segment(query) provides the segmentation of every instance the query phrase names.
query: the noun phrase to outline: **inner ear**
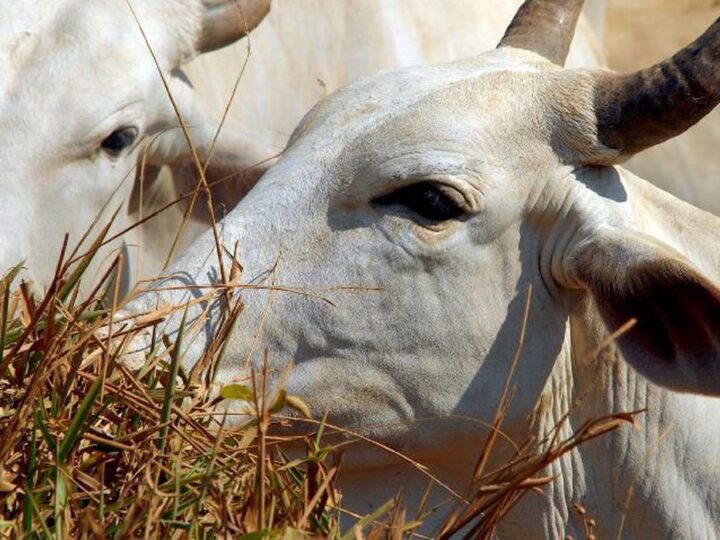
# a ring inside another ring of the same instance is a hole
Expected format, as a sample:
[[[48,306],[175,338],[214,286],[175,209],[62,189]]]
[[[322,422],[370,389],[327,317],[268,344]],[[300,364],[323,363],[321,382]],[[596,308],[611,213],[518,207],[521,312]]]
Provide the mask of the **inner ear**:
[[[682,255],[668,246],[642,235],[617,231],[604,230],[577,247],[564,263],[569,274],[591,292],[600,314],[611,332],[634,318],[637,322],[631,329],[618,338],[617,342],[625,359],[644,375],[658,384],[680,391],[720,396],[720,290]]]
[[[630,319],[636,319],[635,328],[626,335],[619,338],[621,345],[633,355],[646,355],[663,362],[671,363],[684,353],[695,351],[701,356],[705,353],[714,353],[717,348],[717,335],[720,328],[720,295],[715,287],[699,275],[680,265],[658,264],[634,269],[628,277],[629,285],[616,289],[616,294],[603,287],[595,287],[594,296],[604,318],[611,328],[618,328]]]

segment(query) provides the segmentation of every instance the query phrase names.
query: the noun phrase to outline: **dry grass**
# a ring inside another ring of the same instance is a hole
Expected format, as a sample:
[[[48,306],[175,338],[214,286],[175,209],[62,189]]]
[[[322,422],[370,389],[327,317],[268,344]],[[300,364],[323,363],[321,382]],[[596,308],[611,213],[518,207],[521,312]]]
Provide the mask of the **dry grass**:
[[[338,450],[321,446],[320,437],[305,437],[306,456],[290,461],[277,446],[279,441],[266,435],[272,414],[289,405],[303,411],[302,403],[279,392],[272,403],[261,398],[262,377],[254,387],[229,388],[226,393],[249,401],[256,414],[240,429],[224,430],[222,419],[208,413],[214,408],[201,382],[204,373],[184,374],[178,360],[182,331],[173,342],[158,333],[164,354],[150,354],[145,368],[133,374],[118,360],[123,348],[136,332],[157,327],[169,310],[143,316],[139,324],[113,319],[112,303],[101,299],[113,296],[110,271],[100,282],[91,300],[79,300],[78,281],[104,237],[102,233],[87,256],[71,266],[60,260],[57,275],[43,298],[36,297],[26,283],[13,287],[19,267],[3,278],[0,291],[3,359],[0,363],[0,534],[15,537],[199,537],[224,537],[250,534],[261,537],[301,531],[310,535],[338,536],[338,513],[330,483],[337,472]],[[242,306],[232,306],[209,353],[208,369],[221,356],[223,339]],[[122,266],[117,258],[112,270]]]
[[[410,535],[421,523],[408,521],[400,497],[383,503],[374,514],[357,519],[355,527],[342,531],[340,501],[335,485],[342,457],[342,444],[327,445],[322,433],[336,429],[320,420],[315,433],[292,440],[306,449],[301,457],[289,458],[282,449],[289,440],[268,435],[270,424],[290,421],[279,413],[289,407],[307,415],[304,403],[282,391],[265,389],[266,373],[256,374],[248,384],[225,387],[223,397],[244,400],[252,414],[244,426],[227,430],[207,390],[207,377],[224,353],[224,342],[243,306],[221,287],[207,293],[231,299],[215,339],[196,370],[184,374],[178,358],[183,331],[172,341],[158,330],[169,309],[147,314],[134,322],[115,319],[112,273],[122,265],[119,257],[87,301],[80,298],[79,282],[110,227],[99,235],[85,257],[61,256],[55,278],[44,296],[36,296],[28,284],[17,281],[19,266],[0,281],[0,338],[3,354],[0,363],[0,537],[104,538],[286,538],[315,537],[346,538],[400,538]],[[557,431],[546,441],[524,444],[504,467],[486,474],[483,470],[495,438],[489,437],[480,457],[473,497],[448,518],[439,537],[445,538],[461,533],[486,539],[519,498],[553,480],[541,474],[548,464],[580,444],[634,420],[632,413],[591,420],[567,440],[559,441]],[[151,329],[162,353],[149,353],[144,369],[133,373],[118,360],[123,349],[136,332]],[[499,405],[495,426],[499,431],[508,402]],[[234,265],[228,275],[229,286],[238,276]]]

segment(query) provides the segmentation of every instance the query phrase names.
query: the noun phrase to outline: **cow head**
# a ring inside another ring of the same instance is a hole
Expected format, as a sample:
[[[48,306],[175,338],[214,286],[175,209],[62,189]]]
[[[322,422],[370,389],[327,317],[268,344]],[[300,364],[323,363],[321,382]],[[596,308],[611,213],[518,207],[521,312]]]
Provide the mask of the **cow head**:
[[[103,225],[115,209],[128,200],[138,156],[146,154],[147,162],[162,163],[185,156],[189,151],[177,117],[182,117],[199,152],[208,147],[213,133],[201,110],[193,104],[192,89],[177,68],[196,55],[220,47],[241,37],[262,19],[269,7],[268,0],[153,0],[149,1],[77,0],[47,3],[39,1],[17,3],[0,15],[0,181],[0,273],[24,259],[35,281],[45,285],[52,276],[64,234],[69,232],[71,248],[97,218]],[[167,96],[173,94],[174,105]]]
[[[221,383],[243,376],[248,364],[259,367],[268,350],[270,372],[277,377],[294,361],[286,389],[303,397],[318,415],[328,410],[331,421],[395,443],[406,451],[446,449],[449,436],[461,447],[463,433],[475,437],[465,417],[493,418],[521,334],[528,291],[532,291],[521,365],[512,381],[518,390],[507,422],[525,422],[557,361],[592,351],[613,330],[634,317],[638,324],[618,341],[625,359],[651,380],[677,390],[720,395],[720,292],[688,257],[657,233],[641,199],[647,185],[614,165],[632,154],[679,133],[715,106],[719,96],[715,70],[709,60],[720,39],[720,22],[687,49],[660,65],[625,77],[602,71],[561,69],[582,2],[554,0],[527,1],[498,48],[468,61],[384,73],[355,82],[319,103],[298,126],[284,155],[222,224],[227,251],[237,245],[248,287],[241,293],[246,306],[217,373]],[[218,278],[213,236],[206,234],[174,264],[175,277],[164,284],[196,286]],[[157,302],[179,304],[187,293],[175,291],[147,294],[133,309],[153,309]],[[208,327],[192,339],[186,363],[196,362],[207,343]],[[209,330],[222,305],[192,307],[190,319],[210,313]],[[284,285],[282,290],[267,292],[272,284]]]

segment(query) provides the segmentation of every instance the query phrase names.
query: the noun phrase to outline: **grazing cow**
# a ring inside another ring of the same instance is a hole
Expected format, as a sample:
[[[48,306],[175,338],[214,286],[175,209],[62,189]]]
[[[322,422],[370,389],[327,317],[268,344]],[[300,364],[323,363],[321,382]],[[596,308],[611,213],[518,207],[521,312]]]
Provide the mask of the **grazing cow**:
[[[136,160],[144,151],[146,136],[155,140],[146,153],[148,162],[162,164],[188,155],[189,150],[164,84],[173,94],[177,108],[187,124],[201,157],[209,148],[214,134],[200,106],[194,103],[193,92],[177,68],[200,53],[211,51],[237,40],[258,23],[268,11],[269,0],[173,0],[149,0],[129,2],[113,0],[25,0],[18,2],[3,1],[0,11],[0,263],[0,274],[24,259],[30,278],[45,286],[53,276],[64,234],[70,233],[70,251],[96,218],[103,226],[115,209],[129,199]],[[228,142],[252,152],[253,144],[237,136]],[[99,264],[106,258],[108,250],[95,257]],[[225,149],[219,148],[216,153],[225,157]],[[123,226],[120,218],[114,231]]]
[[[508,432],[521,435],[528,431],[527,414],[538,402],[536,430],[548,428],[575,398],[581,398],[570,419],[570,426],[591,414],[646,405],[651,409],[643,440],[620,435],[560,462],[550,498],[523,509],[523,516],[549,536],[581,530],[568,507],[578,499],[600,516],[601,532],[616,532],[624,503],[630,507],[623,531],[631,535],[711,535],[717,519],[715,400],[668,393],[627,368],[619,354],[646,376],[667,387],[710,395],[718,394],[714,331],[718,322],[717,264],[710,238],[716,220],[673,199],[612,164],[684,129],[716,103],[710,60],[717,54],[716,27],[696,46],[668,63],[625,80],[591,72],[561,71],[545,60],[561,61],[562,54],[526,34],[522,16],[499,50],[459,64],[403,71],[362,81],[324,101],[300,130],[287,157],[267,177],[248,203],[225,223],[228,244],[237,239],[246,255],[246,274],[257,277],[277,259],[266,247],[284,244],[279,278],[321,287],[341,284],[382,285],[381,292],[334,293],[336,308],[279,294],[258,341],[250,331],[236,333],[221,380],[235,377],[255,341],[275,351],[278,369],[291,357],[301,362],[288,384],[318,410],[331,410],[334,421],[385,440],[426,462],[451,483],[463,483],[479,434],[459,416],[490,418],[518,331],[522,300],[528,284],[534,284],[533,310],[526,341],[527,355],[516,380],[520,391],[508,419]],[[113,45],[129,55],[145,50],[139,34],[97,32],[98,27],[136,29],[135,21],[114,8],[101,17],[86,19],[110,3],[67,4],[47,26],[49,35],[29,34],[3,11],[3,40],[13,38],[3,57],[1,156],[5,181],[3,249],[14,249],[42,274],[51,269],[64,226],[78,235],[110,196],[92,189],[108,170],[116,187],[131,161],[128,149],[141,132],[153,135],[177,124],[167,103],[148,112],[112,107],[93,120],[83,110],[60,127],[48,121],[91,101],[92,90],[118,91],[128,79],[141,82],[140,99],[154,106],[164,93],[151,57],[137,65],[124,57],[108,66],[100,57]],[[205,28],[213,28],[212,11],[197,6],[195,28],[167,24],[170,14],[193,13],[180,1],[136,9],[163,69],[202,149],[207,143],[175,67],[185,56],[226,43],[207,44],[198,28],[204,13]],[[348,476],[355,497],[371,499],[401,467],[367,454]],[[584,363],[605,332],[633,315],[640,323],[595,363]],[[214,270],[201,256],[210,252],[207,237],[176,267],[199,279]],[[184,156],[184,139],[170,136],[151,148],[150,161],[159,163]],[[244,330],[252,330],[266,304],[260,294],[249,297]],[[89,57],[86,72],[62,63],[83,53]],[[700,438],[691,420],[711,416]],[[74,203],[90,194],[96,213]],[[56,208],[77,209],[69,225]],[[135,117],[140,126],[103,121]],[[120,83],[104,70],[120,66]],[[202,348],[202,335],[187,358]],[[651,93],[656,82],[666,93]],[[448,457],[448,440],[457,445]]]
[[[402,69],[358,80],[319,103],[297,127],[286,152],[221,224],[226,247],[238,246],[246,283],[288,285],[285,291],[242,291],[245,309],[229,340],[216,378],[225,383],[262,364],[265,350],[275,379],[293,362],[297,365],[285,382],[288,392],[302,397],[316,414],[329,413],[330,422],[381,440],[427,465],[434,474],[459,491],[466,487],[486,428],[472,419],[492,420],[520,335],[527,289],[533,288],[523,350],[512,384],[517,389],[503,428],[516,441],[546,433],[567,413],[567,431],[596,414],[648,408],[641,432],[622,431],[578,449],[549,467],[554,480],[543,497],[528,496],[500,528],[507,538],[583,536],[585,525],[571,507],[581,502],[596,519],[598,538],[716,537],[720,535],[720,400],[720,322],[720,253],[715,242],[720,220],[671,196],[617,165],[631,156],[683,132],[714,108],[720,97],[720,20],[695,42],[654,67],[625,75],[597,69],[562,69],[581,0],[527,0],[496,49],[456,63]],[[362,513],[402,486],[410,501],[420,499],[427,478],[382,452],[355,451],[343,478],[347,506]],[[217,279],[214,239],[206,232],[173,265],[174,274],[163,285],[204,285]],[[183,353],[188,367],[200,357],[223,303],[192,305],[188,317],[210,316]],[[143,311],[162,303],[180,304],[191,293],[166,289],[143,295],[129,309]],[[633,318],[638,323],[608,347],[609,333]],[[330,298],[333,306],[298,291],[293,286]],[[336,286],[377,287],[381,290],[337,290]]]
[[[251,53],[248,59],[245,42],[198,58],[183,69],[195,86],[197,98],[212,110],[211,117],[220,120],[240,74],[239,92],[229,110],[226,125],[230,132],[250,133],[260,148],[267,147],[265,158],[271,158],[283,149],[292,130],[307,110],[324,95],[358,78],[383,70],[431,62],[448,62],[469,56],[494,46],[522,0],[274,0],[271,13],[250,39]],[[134,245],[142,245],[140,276],[155,276],[161,269],[178,230],[185,207],[177,206],[145,223]],[[135,219],[151,214],[177,197],[192,190],[197,182],[192,164],[180,162],[174,166],[174,179],[163,175],[153,182],[151,173],[143,178],[144,203],[141,211],[138,181],[132,205]],[[600,60],[600,47],[594,31],[599,28],[606,0],[592,0],[584,13],[567,63],[575,67],[598,67]],[[214,196],[218,216],[233,208],[258,176],[260,166],[215,187]],[[205,201],[195,204],[194,219],[186,226],[181,245],[186,246],[209,226]],[[225,178],[233,172],[211,160],[209,172],[211,179]]]

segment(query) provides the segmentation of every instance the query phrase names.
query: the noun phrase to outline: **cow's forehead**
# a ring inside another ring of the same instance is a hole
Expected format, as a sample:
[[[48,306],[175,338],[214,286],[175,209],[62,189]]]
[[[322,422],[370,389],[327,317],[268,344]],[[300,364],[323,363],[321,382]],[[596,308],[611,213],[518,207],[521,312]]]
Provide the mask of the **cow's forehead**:
[[[9,76],[3,80],[0,95],[0,121],[10,123],[18,135],[24,123],[41,125],[56,134],[61,122],[69,136],[74,136],[71,126],[78,124],[83,132],[100,122],[131,98],[135,100],[142,98],[143,87],[139,83],[138,74],[144,69],[152,69],[151,59],[124,3],[117,1],[112,9],[105,10],[108,0],[100,0],[90,7],[88,0],[75,0],[53,8],[51,16],[26,25],[30,30],[19,36],[7,51]]]
[[[4,4],[0,10],[0,71],[3,75],[0,79],[0,94],[5,87],[10,85],[12,79],[18,71],[17,59],[22,54],[24,49],[32,47],[32,43],[43,30],[65,6],[66,2],[62,0],[25,0],[21,2],[12,2],[12,0],[4,0]]]
[[[414,67],[382,73],[361,79],[330,95],[307,114],[294,133],[291,142],[316,151],[323,149],[341,151],[340,147],[356,146],[361,140],[363,145],[384,146],[388,137],[409,142],[447,130],[455,120],[450,118],[455,112],[471,121],[474,113],[484,110],[488,114],[502,114],[502,106],[512,100],[523,102],[525,96],[511,89],[510,85],[532,92],[529,87],[542,78],[537,76],[555,68],[532,53],[516,51],[493,50],[471,60],[435,66]]]
[[[2,91],[9,93],[27,75],[35,79],[38,71],[45,74],[47,78],[54,78],[59,70],[72,70],[79,74],[82,67],[91,64],[92,56],[109,55],[108,44],[126,39],[127,31],[122,31],[129,21],[126,5],[123,10],[120,2],[110,3],[106,0],[97,0],[93,3],[83,0],[70,0],[54,2],[46,0],[30,0],[27,6],[23,1],[0,13],[0,55],[3,67]],[[117,15],[125,15],[124,20]],[[116,54],[120,57],[121,49]]]
[[[65,0],[25,0],[21,2],[5,1],[3,7],[0,11],[0,45],[4,49],[9,46],[21,36],[26,33],[35,33],[39,31],[45,21],[52,19],[57,12],[63,9],[66,4]]]

